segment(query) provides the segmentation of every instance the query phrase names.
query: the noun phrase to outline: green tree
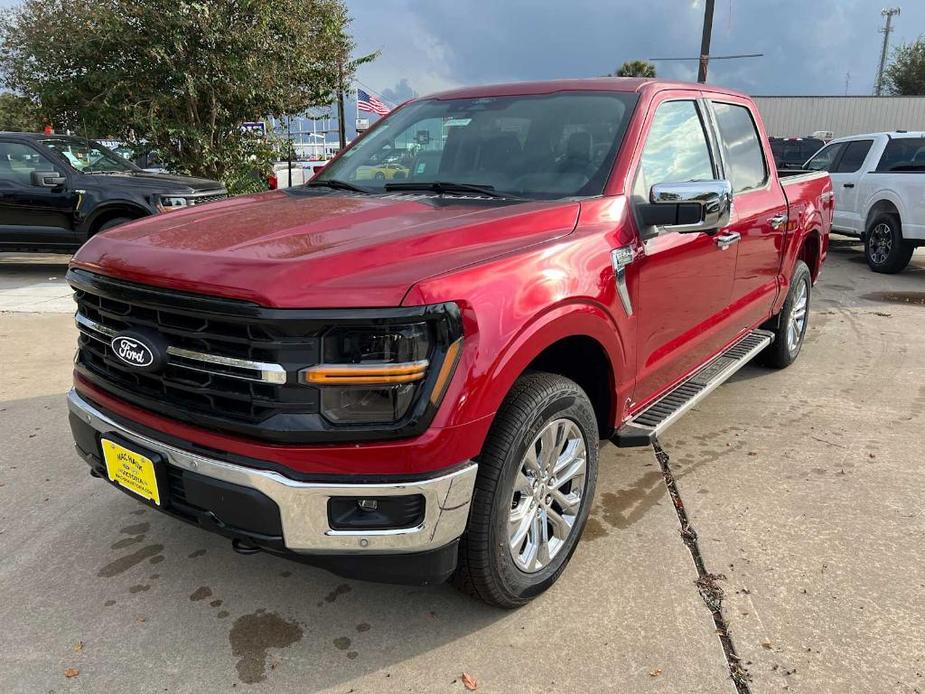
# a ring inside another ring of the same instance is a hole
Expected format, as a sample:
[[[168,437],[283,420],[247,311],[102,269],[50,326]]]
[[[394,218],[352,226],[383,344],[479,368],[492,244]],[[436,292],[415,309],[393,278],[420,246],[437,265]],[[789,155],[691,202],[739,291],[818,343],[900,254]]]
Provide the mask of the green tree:
[[[910,43],[902,44],[895,48],[891,57],[891,61],[884,74],[884,86],[888,94],[909,96],[918,95],[925,95],[925,36],[921,36],[916,40]]]
[[[308,107],[332,103],[340,83],[348,83],[358,62],[349,60],[354,45],[348,32],[350,20],[343,0],[176,0],[166,6],[162,0],[26,0],[0,17],[0,78],[6,87],[40,104],[57,129],[67,128],[90,137],[112,136],[149,142],[175,170],[221,179],[239,177],[241,169],[258,168],[264,150],[239,128],[244,121],[302,113]]]
[[[654,78],[656,75],[655,66],[650,62],[643,60],[632,60],[624,62],[622,66],[613,74],[613,76],[624,77],[637,77]]]
[[[41,131],[45,124],[37,106],[30,99],[8,92],[2,92],[0,96],[0,131],[8,131],[31,132]]]

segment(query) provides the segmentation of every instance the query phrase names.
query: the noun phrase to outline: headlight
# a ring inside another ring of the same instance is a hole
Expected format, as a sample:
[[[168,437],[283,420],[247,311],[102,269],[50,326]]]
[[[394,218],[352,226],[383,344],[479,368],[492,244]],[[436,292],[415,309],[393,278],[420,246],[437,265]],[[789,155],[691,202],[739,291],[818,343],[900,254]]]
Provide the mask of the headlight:
[[[459,354],[462,338],[443,321],[426,321],[404,324],[333,328],[322,336],[321,363],[299,371],[299,382],[320,388],[321,415],[334,425],[395,423],[407,415],[414,404],[423,400],[425,408],[435,407],[440,401]],[[430,394],[425,398],[421,392],[426,390]]]
[[[184,208],[190,205],[190,202],[188,198],[181,196],[161,196],[157,204],[159,211],[166,212]]]

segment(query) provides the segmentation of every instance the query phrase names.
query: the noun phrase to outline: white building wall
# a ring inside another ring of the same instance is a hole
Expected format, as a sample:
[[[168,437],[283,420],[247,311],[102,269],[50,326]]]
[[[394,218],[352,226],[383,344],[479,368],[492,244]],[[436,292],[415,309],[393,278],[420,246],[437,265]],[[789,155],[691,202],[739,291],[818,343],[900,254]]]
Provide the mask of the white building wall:
[[[769,136],[788,137],[808,136],[815,131],[831,131],[837,137],[862,133],[897,130],[925,130],[925,96],[902,97],[848,96],[756,96],[755,100],[764,121]]]

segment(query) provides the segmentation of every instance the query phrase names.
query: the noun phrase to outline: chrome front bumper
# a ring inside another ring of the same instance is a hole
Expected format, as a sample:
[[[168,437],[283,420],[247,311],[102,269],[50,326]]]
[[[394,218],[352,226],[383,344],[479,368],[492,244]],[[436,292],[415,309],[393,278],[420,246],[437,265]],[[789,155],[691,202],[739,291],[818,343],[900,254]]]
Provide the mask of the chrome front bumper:
[[[285,547],[295,552],[318,554],[383,553],[405,553],[420,552],[443,547],[461,535],[466,525],[478,466],[471,462],[448,475],[419,481],[382,484],[337,484],[294,481],[276,472],[249,468],[188,452],[138,433],[117,423],[89,403],[73,389],[68,393],[68,404],[71,412],[101,434],[116,434],[164,457],[170,465],[230,483],[258,490],[275,501],[280,510]],[[331,529],[328,520],[328,499],[339,496],[374,497],[419,494],[425,497],[424,521],[418,526],[406,529],[349,531]]]

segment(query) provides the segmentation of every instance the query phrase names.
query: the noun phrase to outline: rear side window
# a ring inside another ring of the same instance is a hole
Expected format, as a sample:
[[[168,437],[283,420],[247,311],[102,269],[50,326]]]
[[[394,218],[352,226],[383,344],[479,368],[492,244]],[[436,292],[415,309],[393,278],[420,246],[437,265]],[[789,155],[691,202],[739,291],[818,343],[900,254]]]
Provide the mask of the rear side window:
[[[726,163],[729,169],[727,173],[735,193],[761,187],[767,179],[767,169],[756,127],[749,111],[746,107],[725,103],[713,102],[713,108],[722,141]]]
[[[838,173],[850,173],[857,172],[862,166],[873,143],[873,140],[859,140],[848,143],[841,158],[834,171]]]
[[[876,170],[878,172],[925,172],[925,138],[898,138],[889,140]]]
[[[713,165],[701,119],[694,101],[669,101],[661,104],[656,111],[641,157],[640,172],[636,184],[636,194],[648,200],[648,192],[653,185],[660,183],[673,183],[715,179]]]
[[[815,154],[804,166],[804,168],[813,171],[831,171],[834,162],[846,144],[841,142],[830,144]]]

